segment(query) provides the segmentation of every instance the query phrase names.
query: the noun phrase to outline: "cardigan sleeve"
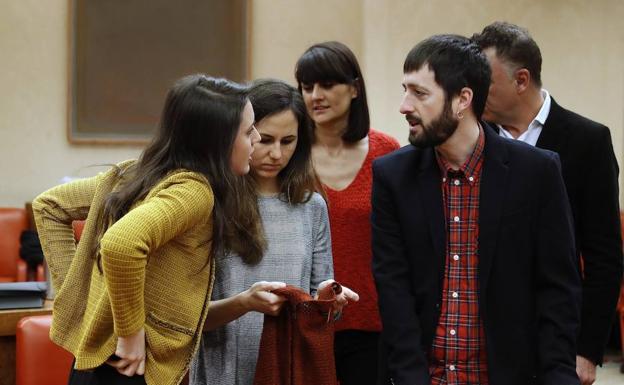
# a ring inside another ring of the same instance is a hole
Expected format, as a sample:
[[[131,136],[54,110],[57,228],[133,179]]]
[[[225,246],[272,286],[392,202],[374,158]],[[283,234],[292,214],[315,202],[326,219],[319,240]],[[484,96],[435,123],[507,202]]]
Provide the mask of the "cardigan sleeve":
[[[107,229],[100,242],[100,251],[104,276],[109,293],[114,322],[115,333],[119,336],[131,335],[143,327],[145,321],[144,300],[144,290],[145,270],[148,256],[155,250],[202,221],[206,221],[211,216],[214,202],[211,188],[203,177],[191,172],[181,172],[168,177],[160,183],[146,199],[136,205],[125,215]]]
[[[93,177],[74,181],[50,189],[40,195],[34,200],[32,205],[39,238],[50,272],[53,287],[56,291],[60,290],[68,270],[76,251],[76,245],[72,225],[73,220],[82,220],[87,217],[99,180],[104,174]]]

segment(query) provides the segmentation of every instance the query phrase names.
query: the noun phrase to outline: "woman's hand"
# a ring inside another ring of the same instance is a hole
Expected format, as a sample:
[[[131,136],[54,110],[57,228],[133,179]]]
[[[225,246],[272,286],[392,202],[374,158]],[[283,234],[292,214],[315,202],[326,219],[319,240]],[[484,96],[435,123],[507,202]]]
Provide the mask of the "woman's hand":
[[[342,285],[341,293],[336,295],[336,300],[333,306],[334,318],[337,319],[340,315],[344,306],[345,306],[350,302],[355,302],[359,301],[359,295],[347,287]],[[334,283],[335,282],[333,279],[329,279],[320,283],[316,294],[315,299],[318,299],[318,291],[325,287]]]
[[[131,335],[123,337],[119,336],[116,349],[115,354],[119,359],[117,360],[109,359],[106,363],[111,366],[115,367],[119,373],[129,377],[136,375],[144,375],[145,371],[145,359],[146,355],[145,350],[145,332],[143,327],[138,331]]]
[[[273,290],[285,287],[287,285],[282,282],[269,282],[261,281],[255,283],[248,289],[240,294],[240,301],[243,307],[248,311],[255,311],[274,316],[278,315],[286,299],[271,292]]]
[[[208,314],[204,326],[204,330],[208,331],[213,330],[237,319],[250,311],[255,311],[272,315],[277,315],[286,299],[270,292],[286,286],[284,282],[255,282],[249,289],[230,297],[218,300],[212,301],[209,306]]]

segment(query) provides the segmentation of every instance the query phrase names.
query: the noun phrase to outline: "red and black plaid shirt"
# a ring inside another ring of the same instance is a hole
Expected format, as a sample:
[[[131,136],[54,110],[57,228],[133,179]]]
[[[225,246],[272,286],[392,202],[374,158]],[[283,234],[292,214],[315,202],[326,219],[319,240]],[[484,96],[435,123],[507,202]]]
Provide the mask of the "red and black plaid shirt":
[[[481,171],[483,162],[484,134],[480,128],[479,138],[471,156],[459,170],[453,170],[440,154],[436,153],[442,176],[441,184],[447,224],[447,247],[440,316],[431,351],[430,367],[431,385],[445,384],[452,385],[488,385],[487,362],[484,330],[478,307],[478,268],[479,202]]]

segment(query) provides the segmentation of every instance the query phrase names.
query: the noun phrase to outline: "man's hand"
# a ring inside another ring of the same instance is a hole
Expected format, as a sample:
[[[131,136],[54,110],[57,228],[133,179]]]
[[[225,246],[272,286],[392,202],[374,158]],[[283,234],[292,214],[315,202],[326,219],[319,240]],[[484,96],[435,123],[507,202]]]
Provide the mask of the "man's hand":
[[[576,355],[576,368],[577,374],[581,382],[581,385],[592,385],[596,378],[596,365],[591,361],[581,356]]]

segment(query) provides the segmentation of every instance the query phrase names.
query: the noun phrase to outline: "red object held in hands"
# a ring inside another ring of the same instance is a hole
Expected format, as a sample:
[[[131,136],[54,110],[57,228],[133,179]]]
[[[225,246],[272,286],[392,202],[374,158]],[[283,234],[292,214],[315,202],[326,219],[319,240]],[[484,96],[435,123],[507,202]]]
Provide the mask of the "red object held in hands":
[[[272,291],[275,295],[284,296],[287,300],[278,316],[265,315],[264,323],[255,375],[254,385],[337,385],[333,347],[334,343],[334,323],[332,311],[337,295],[342,292],[342,286],[335,282],[320,289],[316,300],[300,288],[289,286]]]

